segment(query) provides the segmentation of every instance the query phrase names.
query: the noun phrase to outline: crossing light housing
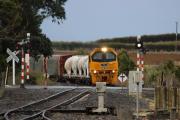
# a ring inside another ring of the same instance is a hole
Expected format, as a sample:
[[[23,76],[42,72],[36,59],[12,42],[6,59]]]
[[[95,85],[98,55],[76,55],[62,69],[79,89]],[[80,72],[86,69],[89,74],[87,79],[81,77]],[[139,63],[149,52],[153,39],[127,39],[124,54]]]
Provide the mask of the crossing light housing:
[[[143,49],[144,48],[143,43],[142,39],[141,41],[141,36],[137,36],[136,47],[138,49]]]

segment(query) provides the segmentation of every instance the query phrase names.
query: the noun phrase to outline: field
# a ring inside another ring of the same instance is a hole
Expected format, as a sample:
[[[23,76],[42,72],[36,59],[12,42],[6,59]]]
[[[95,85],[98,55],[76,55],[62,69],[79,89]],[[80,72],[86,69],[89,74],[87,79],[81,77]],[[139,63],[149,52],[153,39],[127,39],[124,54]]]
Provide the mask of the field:
[[[170,60],[174,61],[176,65],[180,65],[180,52],[148,52],[148,53],[144,55],[144,61],[145,63],[143,64],[148,65],[158,65],[165,62],[166,61]],[[133,59],[133,60],[136,64],[136,53],[134,52],[130,52],[128,53],[131,59]]]

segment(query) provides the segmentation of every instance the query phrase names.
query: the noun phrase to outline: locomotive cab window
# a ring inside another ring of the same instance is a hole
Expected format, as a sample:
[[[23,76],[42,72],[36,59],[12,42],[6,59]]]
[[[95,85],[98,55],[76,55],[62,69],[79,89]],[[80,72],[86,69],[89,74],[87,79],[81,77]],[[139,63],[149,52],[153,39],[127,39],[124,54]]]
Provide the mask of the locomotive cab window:
[[[92,61],[99,62],[109,62],[117,60],[116,59],[116,55],[112,52],[97,52],[93,54],[92,57]]]

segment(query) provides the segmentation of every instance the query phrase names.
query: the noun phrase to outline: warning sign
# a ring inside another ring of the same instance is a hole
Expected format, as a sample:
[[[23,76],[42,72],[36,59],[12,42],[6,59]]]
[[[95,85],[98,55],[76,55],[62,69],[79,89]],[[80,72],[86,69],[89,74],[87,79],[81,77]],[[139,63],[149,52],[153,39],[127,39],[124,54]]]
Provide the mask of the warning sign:
[[[127,80],[127,76],[123,73],[122,73],[118,76],[118,80],[121,82],[125,82]]]

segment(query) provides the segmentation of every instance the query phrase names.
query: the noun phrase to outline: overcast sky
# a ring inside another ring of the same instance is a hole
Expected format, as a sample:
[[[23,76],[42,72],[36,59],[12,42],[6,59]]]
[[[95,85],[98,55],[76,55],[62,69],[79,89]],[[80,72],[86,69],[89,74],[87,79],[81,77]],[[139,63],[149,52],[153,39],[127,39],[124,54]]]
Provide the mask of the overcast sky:
[[[68,0],[65,5],[66,15],[66,20],[60,25],[52,23],[50,18],[46,19],[43,23],[41,27],[43,31],[51,40],[60,41],[90,41],[99,39],[104,38],[109,38],[129,36],[148,34],[152,34],[171,33],[175,32],[175,21],[178,21],[180,27],[180,0]]]

